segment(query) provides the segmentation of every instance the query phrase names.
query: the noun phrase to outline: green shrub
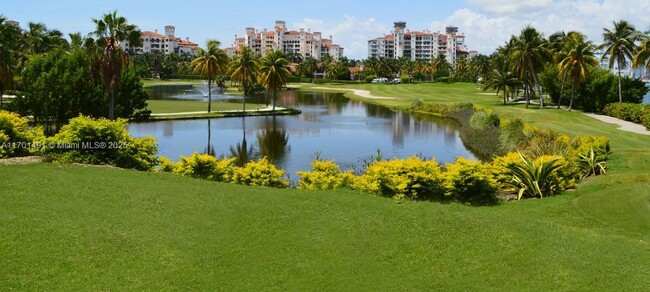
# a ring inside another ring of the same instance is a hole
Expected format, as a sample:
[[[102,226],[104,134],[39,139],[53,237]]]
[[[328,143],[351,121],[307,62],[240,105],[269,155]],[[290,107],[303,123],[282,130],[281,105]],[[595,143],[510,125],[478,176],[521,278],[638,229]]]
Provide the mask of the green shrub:
[[[252,161],[248,163],[243,167],[235,167],[231,181],[235,183],[253,186],[266,186],[271,187],[286,188],[289,186],[289,182],[284,178],[284,171],[277,169],[274,165],[270,163],[266,157],[264,157],[258,161]]]
[[[524,141],[526,137],[524,131],[525,125],[521,119],[516,118],[512,120],[504,120],[500,125],[500,137],[499,135],[500,145],[501,149],[505,151],[516,151],[519,145]]]
[[[470,127],[475,129],[482,130],[493,128],[498,128],[500,124],[500,118],[496,113],[492,112],[480,111],[476,111],[470,120]]]
[[[559,162],[560,156],[554,156],[550,159],[544,159],[544,157],[540,157],[540,160],[533,160],[519,153],[520,156],[523,163],[514,165],[508,167],[512,174],[513,175],[512,186],[518,189],[518,199],[525,197],[537,197],[541,198],[545,196],[552,195],[558,191],[558,188],[554,174],[559,169],[564,166]]]
[[[364,81],[367,83],[371,83],[372,81],[373,80],[377,78],[377,76],[375,75],[367,75],[366,77],[365,75]]]
[[[352,188],[359,190],[388,197],[401,198],[407,198],[416,200],[431,199],[439,199],[443,198],[444,191],[442,185],[443,181],[440,168],[434,159],[425,161],[418,157],[413,156],[406,159],[397,159],[386,161],[377,161],[370,164],[362,175],[356,178]]]
[[[646,109],[644,114],[643,119],[642,125],[646,127],[646,129],[650,130],[650,105],[646,105]]]
[[[175,173],[190,177],[218,181],[229,181],[232,176],[234,169],[234,164],[235,158],[225,159],[218,159],[211,155],[194,152],[191,156],[187,157],[181,156],[179,162],[172,166],[168,160],[163,162],[165,164],[161,164],[161,168],[170,169]]]
[[[492,169],[489,165],[459,157],[456,162],[445,165],[444,178],[445,196],[454,200],[476,204],[489,204],[496,202],[496,195],[498,191],[498,184],[493,176]]]
[[[406,75],[402,75],[400,78],[400,83],[405,84],[411,83],[410,82],[410,77]]]
[[[606,174],[606,162],[603,160],[599,160],[593,148],[591,148],[588,154],[580,154],[580,168],[582,172],[581,174],[581,178],[603,174]]]
[[[176,173],[176,163],[172,162],[169,158],[162,156],[161,155],[158,159],[159,168],[158,170],[163,172],[167,172]]]
[[[17,114],[4,111],[0,111],[0,158],[29,155],[38,151],[38,144],[34,142],[42,142],[44,137],[42,128],[30,128],[28,124],[29,120],[26,118],[21,117]]]
[[[603,109],[603,111],[606,115],[639,124],[643,124],[645,116],[648,110],[647,106],[641,104],[631,103],[611,103],[606,105]]]
[[[542,129],[534,127],[526,127],[525,132],[524,130],[525,137],[518,146],[518,150],[529,157],[535,158],[546,155],[550,155],[567,156],[570,151],[570,146],[571,140],[568,136],[553,130],[547,129]]]
[[[59,133],[53,137],[45,139],[45,146],[42,150],[42,154],[56,162],[69,163],[102,164],[106,164],[124,168],[134,168],[140,170],[150,170],[158,163],[155,155],[157,151],[156,141],[153,137],[138,138],[130,136],[125,127],[127,122],[124,118],[113,121],[104,118],[96,119],[81,116],[70,120],[70,123],[62,127]]]
[[[587,155],[592,149],[594,152],[596,160],[603,161],[607,160],[610,150],[609,139],[605,136],[576,136],[571,143],[572,149],[572,157],[576,159],[580,158],[580,155]]]
[[[317,190],[324,190],[349,187],[352,184],[354,176],[351,171],[341,172],[339,166],[334,161],[326,160],[317,160],[310,162],[313,169],[313,172],[296,172],[300,177],[298,184],[298,188],[302,189]]]

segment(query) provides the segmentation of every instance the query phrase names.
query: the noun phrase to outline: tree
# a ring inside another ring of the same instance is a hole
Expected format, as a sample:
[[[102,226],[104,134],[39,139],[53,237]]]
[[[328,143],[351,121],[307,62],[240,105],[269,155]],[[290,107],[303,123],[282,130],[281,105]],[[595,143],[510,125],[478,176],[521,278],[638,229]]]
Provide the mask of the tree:
[[[111,13],[106,14],[100,19],[93,19],[97,29],[92,33],[98,37],[97,43],[103,50],[101,58],[101,72],[105,88],[108,92],[109,97],[108,108],[108,118],[114,120],[115,98],[123,70],[127,62],[126,56],[119,46],[119,42],[127,41],[134,46],[141,46],[140,32],[135,25],[128,24],[126,18],[117,15],[117,9]]]
[[[590,66],[597,66],[598,62],[595,57],[593,52],[594,48],[593,44],[589,41],[587,41],[584,34],[576,32],[568,34],[562,55],[564,58],[558,63],[558,69],[561,74],[568,77],[572,83],[571,96],[569,107],[569,112],[572,108],[575,88],[585,79],[588,73]]]
[[[63,34],[57,30],[48,30],[45,24],[41,23],[36,23],[30,22],[28,25],[28,29],[24,32],[23,37],[25,52],[29,55],[40,54],[48,52],[55,48],[68,46],[68,42],[63,38]]]
[[[627,68],[628,63],[628,59],[632,60],[637,46],[636,42],[641,40],[642,36],[631,24],[624,20],[613,22],[613,29],[603,28],[603,43],[597,49],[604,49],[601,61],[608,57],[609,57],[608,67],[612,69],[615,63],[617,65],[619,102],[623,102],[621,80],[621,69]]]
[[[312,57],[307,57],[299,64],[298,68],[298,72],[303,76],[310,78],[310,82],[312,79],[317,69],[317,60]]]
[[[269,53],[265,57],[261,59],[260,66],[260,70],[259,83],[263,85],[267,90],[272,92],[273,96],[273,111],[275,111],[277,100],[277,96],[279,91],[287,82],[291,74],[287,68],[289,62],[284,57],[282,51],[277,50]]]
[[[537,73],[544,67],[548,54],[546,48],[545,41],[541,34],[533,27],[527,25],[521,32],[519,36],[512,39],[512,47],[510,53],[510,59],[512,67],[512,71],[518,73],[519,79],[535,88],[539,88],[540,108],[543,108],[543,98],[537,77]],[[527,101],[526,105],[528,107],[529,99],[527,94]]]
[[[208,85],[208,113],[211,113],[211,88],[212,82],[216,79],[219,74],[223,74],[229,62],[227,54],[223,50],[219,48],[219,41],[213,40],[209,40],[207,44],[207,49],[200,49],[199,52],[198,57],[193,60],[191,64],[193,68],[193,73],[198,74],[207,79]]]
[[[564,55],[567,35],[564,31],[560,31],[550,35],[547,44],[549,53],[552,57],[555,64],[559,64],[560,60],[564,59]],[[562,72],[562,79],[557,107],[559,109],[561,105],[564,88],[565,83],[567,74],[566,72]]]
[[[3,109],[3,95],[6,90],[12,88],[14,83],[14,71],[16,60],[15,56],[18,43],[20,36],[20,30],[13,25],[6,22],[4,17],[0,14],[0,109]]]
[[[472,75],[472,81],[475,82],[479,79],[485,80],[488,74],[490,74],[491,69],[490,66],[490,60],[488,56],[484,55],[477,55],[470,60],[469,69]]]
[[[259,70],[259,66],[254,51],[247,47],[243,47],[240,54],[236,56],[230,64],[231,76],[231,80],[240,84],[243,90],[243,110],[245,113],[246,107],[246,96],[251,93],[252,88],[256,81]]]
[[[501,92],[503,93],[503,103],[506,104],[508,93],[512,91],[513,88],[519,84],[519,80],[509,71],[509,64],[506,56],[503,56],[497,53],[496,52],[492,59],[494,64],[493,68],[489,74],[487,74],[483,82],[482,89],[485,90],[495,90],[497,95]]]
[[[637,50],[632,61],[632,65],[636,68],[640,67],[644,67],[648,70],[650,70],[650,38],[647,34],[643,34],[642,37],[643,40]]]

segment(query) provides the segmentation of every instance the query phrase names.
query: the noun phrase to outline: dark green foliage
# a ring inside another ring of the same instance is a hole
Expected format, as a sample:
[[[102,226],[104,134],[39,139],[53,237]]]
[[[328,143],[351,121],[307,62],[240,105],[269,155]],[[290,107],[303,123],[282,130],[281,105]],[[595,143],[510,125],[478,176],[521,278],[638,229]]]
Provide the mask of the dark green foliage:
[[[603,111],[606,115],[610,116],[627,121],[639,124],[643,124],[646,128],[650,129],[650,105],[645,105],[633,103],[611,103],[604,107]]]
[[[93,69],[99,68],[95,61],[86,50],[78,49],[69,52],[59,49],[44,55],[35,56],[30,59],[21,74],[23,87],[21,92],[12,103],[12,109],[24,116],[33,116],[36,123],[43,124],[52,132],[59,128],[70,119],[79,115],[84,115],[97,118],[106,116],[107,112],[108,102],[105,98],[104,90],[99,72]],[[125,70],[118,88],[116,103],[116,117],[132,118],[136,117],[145,118],[149,115],[145,105],[148,95],[143,89],[136,68],[131,67]]]

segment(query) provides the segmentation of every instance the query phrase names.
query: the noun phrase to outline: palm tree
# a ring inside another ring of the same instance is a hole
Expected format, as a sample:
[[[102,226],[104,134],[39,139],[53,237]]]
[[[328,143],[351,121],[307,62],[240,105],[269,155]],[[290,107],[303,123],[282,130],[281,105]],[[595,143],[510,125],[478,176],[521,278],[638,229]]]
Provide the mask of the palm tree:
[[[217,77],[219,75],[224,73],[229,61],[227,54],[223,50],[219,48],[220,42],[216,40],[209,40],[207,44],[207,49],[200,49],[199,52],[198,57],[191,62],[194,74],[198,74],[207,79],[208,91],[208,113],[211,113],[211,89],[212,83]]]
[[[0,14],[0,109],[3,109],[3,95],[6,90],[12,88],[14,79],[15,57],[17,46],[20,36],[20,30],[12,24],[6,23],[5,18]]]
[[[93,34],[98,37],[97,43],[103,50],[101,58],[101,71],[105,87],[109,95],[109,100],[108,119],[115,119],[114,115],[115,99],[122,72],[127,62],[126,56],[120,48],[119,43],[126,40],[135,46],[141,45],[140,32],[135,25],[128,24],[126,18],[117,15],[117,9],[111,13],[106,14],[100,19],[92,19],[97,26]]]
[[[484,55],[478,55],[473,57],[470,61],[470,71],[473,76],[473,82],[476,82],[478,79],[485,80],[487,75],[491,72],[490,64],[490,60],[488,56]]]
[[[497,95],[501,92],[503,93],[503,103],[506,104],[508,95],[512,90],[515,87],[519,84],[519,80],[509,71],[509,67],[508,61],[506,56],[503,56],[497,53],[495,53],[492,58],[492,62],[494,65],[492,70],[486,75],[482,85],[482,90],[488,90],[490,89],[495,90]]]
[[[63,47],[68,45],[68,42],[63,38],[63,34],[57,30],[48,30],[45,24],[41,23],[37,23],[29,22],[27,31],[24,32],[23,37],[26,47],[26,51],[29,55],[46,53],[57,47]]]
[[[345,65],[340,61],[332,60],[327,66],[325,73],[326,77],[330,79],[337,80],[339,75],[342,71],[346,69]]]
[[[560,60],[564,59],[564,55],[567,35],[564,31],[560,31],[550,35],[547,44],[548,50],[552,57],[555,64],[559,64]],[[560,91],[559,100],[557,106],[558,110],[561,106],[564,87],[566,80],[567,72],[562,72],[562,79]],[[574,33],[573,31],[568,34]]]
[[[314,73],[316,72],[317,68],[317,60],[312,57],[307,57],[299,64],[298,69],[301,75],[310,78],[310,81],[313,81]]]
[[[648,70],[650,70],[650,37],[646,34],[642,35],[643,40],[638,48],[636,53],[632,61],[632,64],[635,68],[643,66]]]
[[[273,111],[275,111],[277,100],[278,91],[286,84],[291,74],[287,68],[289,62],[284,57],[282,51],[277,50],[269,53],[265,57],[261,59],[260,70],[259,83],[265,86],[267,90],[272,92],[273,96]]]
[[[558,63],[558,69],[561,74],[568,76],[572,84],[570,104],[569,105],[569,111],[571,110],[572,106],[575,88],[586,78],[590,66],[597,66],[598,62],[594,55],[594,45],[589,41],[587,41],[584,34],[576,32],[568,34],[563,52],[564,58]]]
[[[534,28],[530,26],[526,26],[521,32],[519,36],[512,39],[512,46],[510,54],[511,63],[513,71],[518,73],[520,80],[526,82],[534,87],[539,89],[540,108],[543,108],[543,98],[537,77],[537,72],[542,68],[543,68],[548,54],[546,48],[545,41],[541,34]],[[528,106],[529,101],[528,94],[526,106]]]
[[[636,42],[641,40],[642,36],[640,32],[636,31],[633,25],[624,20],[613,22],[613,31],[607,28],[603,28],[603,43],[597,49],[604,49],[601,61],[608,57],[609,57],[608,67],[612,69],[615,62],[617,66],[618,82],[618,88],[619,102],[623,101],[622,96],[621,73],[621,69],[627,68],[628,59],[632,60],[637,46]]]
[[[251,93],[251,90],[256,81],[259,70],[258,60],[255,57],[255,52],[248,47],[243,47],[239,55],[235,56],[230,66],[231,73],[231,80],[240,83],[243,89],[243,108],[244,114],[246,109],[246,96]]]

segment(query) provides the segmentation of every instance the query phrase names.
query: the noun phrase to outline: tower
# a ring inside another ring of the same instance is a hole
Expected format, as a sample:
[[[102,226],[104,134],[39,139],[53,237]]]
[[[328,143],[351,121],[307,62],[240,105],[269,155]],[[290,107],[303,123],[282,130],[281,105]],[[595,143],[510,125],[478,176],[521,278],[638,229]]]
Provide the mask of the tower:
[[[394,39],[394,53],[393,58],[399,58],[404,56],[404,37],[406,25],[406,22],[402,21],[396,21],[398,22],[394,22],[394,29],[393,33]]]
[[[175,31],[175,26],[171,25],[166,25],[165,28],[165,35],[169,37],[174,37]]]

